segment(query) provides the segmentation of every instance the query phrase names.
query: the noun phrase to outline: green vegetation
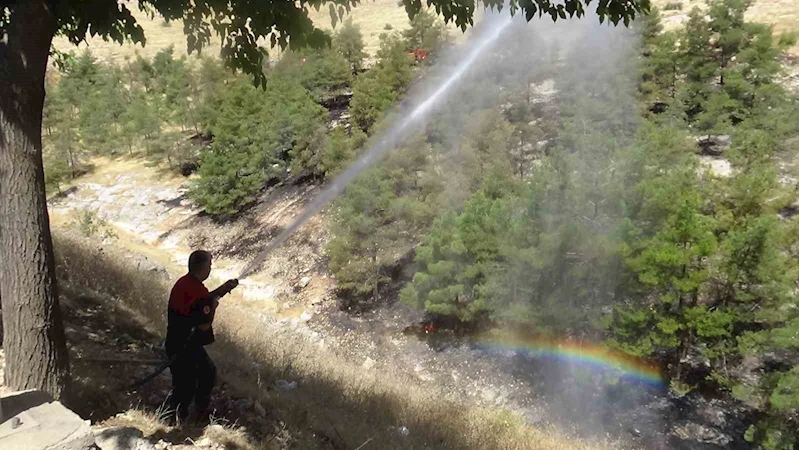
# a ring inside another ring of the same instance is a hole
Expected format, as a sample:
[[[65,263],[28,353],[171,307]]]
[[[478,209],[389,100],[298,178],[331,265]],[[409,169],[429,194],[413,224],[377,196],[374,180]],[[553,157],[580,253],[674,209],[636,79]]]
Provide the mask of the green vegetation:
[[[51,189],[59,190],[62,183],[82,173],[82,160],[91,156],[142,153],[155,162],[165,160],[171,169],[183,172],[186,167],[200,167],[188,195],[211,215],[234,215],[256,199],[265,182],[285,176],[287,172],[321,177],[337,173],[356,156],[371,127],[403,93],[414,73],[410,39],[424,39],[427,45],[439,45],[445,41],[443,22],[427,13],[417,16],[410,29],[414,34],[406,38],[400,33],[382,35],[378,62],[370,69],[356,76],[362,70],[364,57],[362,37],[357,27],[348,20],[335,36],[331,48],[290,51],[274,67],[263,70],[268,82],[264,88],[255,87],[247,77],[230,72],[213,59],[205,59],[196,64],[183,58],[175,59],[171,47],[158,53],[151,61],[139,57],[122,68],[100,64],[88,52],[66,59],[58,81],[50,84],[45,111],[45,154],[47,181]],[[327,112],[322,105],[343,93],[352,86],[351,114],[355,126],[328,131]],[[203,149],[188,139],[192,134],[212,137],[212,143]]]
[[[414,235],[417,239],[429,225],[435,212],[421,201],[425,194],[425,187],[417,170],[424,162],[428,149],[423,145],[411,146],[393,154],[378,168],[361,177],[347,189],[347,196],[337,205],[335,225],[330,230],[337,236],[329,244],[330,267],[336,274],[339,288],[352,294],[355,301],[365,295],[376,301],[381,297],[380,289],[390,278],[390,268],[411,251]]]
[[[434,53],[441,49],[450,39],[448,31],[445,25],[434,13],[427,9],[423,9],[412,18],[408,29],[402,32],[403,37],[406,39],[409,50],[423,50],[428,53]]]
[[[325,110],[314,101],[309,91],[302,86],[297,78],[277,76],[272,79],[265,89],[256,88],[243,77],[233,79],[214,99],[214,115],[204,126],[215,138],[208,151],[204,152],[200,163],[199,178],[190,192],[191,197],[201,205],[211,214],[232,214],[253,201],[266,180],[285,172],[287,165],[292,162],[299,169],[312,168],[323,146],[316,135],[325,131]]]
[[[171,47],[159,52],[151,62],[138,57],[124,68],[102,65],[87,51],[78,56],[67,57],[60,71],[58,81],[49,84],[43,124],[44,155],[46,176],[51,186],[55,186],[84,172],[85,158],[100,155],[115,156],[142,150],[150,159],[166,159],[171,170],[179,170],[183,163],[197,161],[196,150],[185,143],[187,130],[197,131],[200,125],[198,107],[206,98],[201,93],[196,73],[184,58],[175,59]]]
[[[638,27],[640,46],[585,38],[562,58],[556,45],[524,62],[524,70],[495,70],[467,86],[379,165],[357,178],[333,208],[328,262],[348,307],[366,306],[395,298],[469,324],[495,323],[550,335],[591,335],[629,354],[659,361],[676,396],[712,391],[737,398],[759,412],[745,438],[769,450],[788,449],[797,442],[799,321],[794,298],[799,266],[799,222],[777,215],[797,195],[779,185],[773,160],[798,130],[797,100],[778,84],[780,54],[793,43],[790,38],[774,38],[769,27],[744,21],[745,0],[714,0],[706,14],[693,10],[683,31],[663,33],[657,10]],[[88,53],[67,60],[57,83],[50,85],[45,117],[47,181],[53,189],[80,172],[87,155],[139,152],[179,169],[187,162],[200,164],[189,195],[211,215],[234,215],[254,202],[267,181],[298,173],[319,178],[334,176],[357,157],[368,138],[388,123],[387,112],[403,95],[419,69],[412,50],[435,51],[447,43],[446,31],[432,14],[416,14],[408,31],[383,34],[376,64],[364,71],[361,32],[348,20],[333,38],[332,48],[292,51],[273,67],[264,68],[265,88],[255,88],[247,76],[227,71],[215,60],[203,60],[198,66],[164,51],[150,61],[137,58],[124,69],[98,64]],[[733,166],[729,176],[716,176],[698,161],[698,136],[728,136],[724,154]],[[350,121],[330,130],[325,106],[351,88]],[[509,42],[493,56],[496,65],[520,63],[504,56],[521,52],[524,42]],[[534,87],[553,81],[558,93],[543,112]],[[203,149],[186,143],[186,133],[211,136],[212,143]],[[755,370],[743,362],[761,361]],[[777,362],[762,363],[765,354]]]
[[[532,70],[518,83],[503,79],[507,103],[464,119],[455,111],[442,112],[400,150],[417,166],[392,169],[391,162],[360,177],[337,205],[329,248],[330,265],[349,301],[377,301],[387,288],[405,283],[396,274],[406,255],[413,251],[415,276],[402,290],[401,298],[430,312],[452,316],[466,323],[492,322],[555,335],[588,333],[627,353],[659,361],[677,395],[711,390],[740,399],[763,415],[746,433],[746,438],[768,450],[793,448],[797,440],[799,403],[797,361],[799,322],[795,301],[799,222],[777,216],[797,195],[778,184],[773,160],[798,130],[796,99],[775,82],[780,70],[777,59],[791,40],[773,38],[770,28],[743,20],[748,3],[737,0],[712,1],[707,17],[693,10],[684,31],[662,33],[657,12],[639,27],[645,58],[639,63],[629,57],[636,49],[608,51],[593,41],[576,47],[552,76],[556,81],[558,114],[541,117],[527,101],[529,84],[545,76],[544,69]],[[717,176],[698,162],[697,135],[729,135],[730,147],[722,151],[733,166],[730,176]],[[364,129],[379,128],[383,107],[357,113]],[[471,122],[464,137],[447,136],[448,123]],[[532,144],[548,138],[545,153]],[[373,83],[371,94],[389,82]],[[637,100],[630,86],[638,85]],[[766,354],[775,362],[762,363]]]
[[[355,73],[359,71],[363,68],[363,61],[366,56],[362,34],[359,27],[353,24],[352,19],[347,19],[335,36],[333,44],[337,52],[341,54],[350,66],[351,71]]]
[[[273,73],[279,78],[286,80],[291,79],[299,82],[316,100],[321,101],[345,87],[350,85],[352,80],[352,71],[360,68],[364,56],[362,50],[363,46],[359,32],[353,39],[345,25],[336,37],[336,50],[331,49],[294,51],[285,55],[277,65]],[[345,39],[342,43],[341,39]]]
[[[171,0],[144,0],[127,4],[113,0],[97,0],[88,9],[83,2],[5,2],[0,16],[0,35],[4,36],[0,60],[0,119],[4,125],[0,131],[5,167],[0,173],[0,187],[13,190],[0,194],[0,234],[3,240],[0,255],[12,275],[0,277],[4,299],[25,298],[26,302],[3,308],[3,317],[9,339],[5,348],[8,361],[5,380],[13,389],[38,388],[58,399],[68,393],[70,378],[65,336],[59,313],[58,288],[55,276],[52,240],[47,220],[46,189],[44,181],[42,131],[46,73],[51,52],[60,65],[61,54],[52,51],[53,38],[61,35],[75,45],[85,41],[88,35],[119,43],[127,41],[144,44],[146,39],[144,29],[129,9],[135,7],[152,18],[158,13],[165,21],[182,20],[189,54],[208,46],[213,35],[221,39],[221,56],[226,66],[249,74],[258,85],[265,85],[266,77],[263,67],[268,55],[261,43],[268,38],[272,47],[319,48],[329,42],[329,37],[312,22],[307,10],[327,4],[333,24],[358,2],[351,0],[278,3],[272,2],[234,2],[203,0],[190,3]],[[510,6],[513,11],[522,10],[529,21],[537,12],[549,14],[554,20],[571,16],[583,17],[585,6],[581,0],[571,0],[556,5],[547,0],[519,4],[514,0]],[[601,20],[629,24],[636,14],[648,11],[648,1],[612,1],[598,4],[596,11]],[[432,0],[429,6],[464,30],[473,22],[474,6],[448,0]],[[111,115],[116,130],[119,110],[112,108],[107,111],[84,111],[85,129],[94,129],[94,134],[85,138],[87,143],[97,136],[101,145],[112,142],[97,127],[97,117]],[[406,10],[411,18],[422,8],[421,2],[406,1]],[[488,2],[487,6],[500,8],[499,2]],[[21,242],[38,242],[35,246],[20,245]],[[20,221],[31,226],[16,227]]]
[[[380,37],[380,47],[378,53],[378,62],[368,71],[360,75],[353,84],[353,94],[350,107],[353,123],[367,133],[371,128],[385,113],[392,104],[403,92],[413,75],[412,67],[413,57],[407,53],[407,43],[399,33],[388,34],[384,33]]]
[[[85,210],[73,212],[73,218],[69,226],[76,230],[85,237],[99,236],[101,239],[116,238],[117,236],[112,227],[108,224],[106,220],[99,216],[96,211]]]

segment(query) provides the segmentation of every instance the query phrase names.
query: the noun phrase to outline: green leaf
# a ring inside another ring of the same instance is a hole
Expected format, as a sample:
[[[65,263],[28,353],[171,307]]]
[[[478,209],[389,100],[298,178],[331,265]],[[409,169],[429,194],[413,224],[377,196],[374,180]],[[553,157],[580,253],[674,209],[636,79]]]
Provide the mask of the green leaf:
[[[333,28],[335,28],[338,20],[338,17],[336,9],[334,3],[329,3],[329,15],[331,20],[331,24]]]

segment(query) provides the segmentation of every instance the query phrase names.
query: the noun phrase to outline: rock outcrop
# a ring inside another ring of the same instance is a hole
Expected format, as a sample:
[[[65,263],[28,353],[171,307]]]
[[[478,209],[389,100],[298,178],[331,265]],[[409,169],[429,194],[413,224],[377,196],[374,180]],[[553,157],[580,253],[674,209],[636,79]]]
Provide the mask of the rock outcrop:
[[[731,139],[729,135],[705,135],[696,137],[696,142],[702,155],[715,156],[720,156],[731,146]]]
[[[0,448],[19,450],[94,450],[95,439],[89,422],[82,419],[76,414],[41,391],[22,391],[3,395],[1,399],[4,420],[0,425]]]

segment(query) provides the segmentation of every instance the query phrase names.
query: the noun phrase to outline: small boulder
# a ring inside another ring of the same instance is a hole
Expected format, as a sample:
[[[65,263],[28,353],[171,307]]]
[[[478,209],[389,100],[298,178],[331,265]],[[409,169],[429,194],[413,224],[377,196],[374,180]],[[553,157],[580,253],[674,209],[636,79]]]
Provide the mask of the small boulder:
[[[141,430],[131,427],[114,427],[101,430],[95,433],[95,441],[97,446],[102,450],[155,450],[156,446],[145,439]]]
[[[289,382],[281,379],[282,380],[278,380],[275,384],[275,388],[279,391],[283,392],[287,392],[296,389],[297,385],[297,381],[293,381]]]
[[[731,437],[713,428],[692,422],[687,423],[676,426],[672,429],[672,434],[685,441],[694,441],[706,444],[715,445],[724,448],[732,441]]]
[[[700,154],[712,156],[720,156],[731,146],[731,139],[729,135],[705,135],[694,138],[700,150]]]
[[[252,406],[253,403],[250,400],[246,399],[241,399],[234,402],[234,407],[240,411],[244,411],[249,410]]]
[[[698,413],[704,422],[720,428],[724,427],[727,423],[726,410],[728,405],[725,405],[715,399],[703,404],[698,408]]]
[[[308,276],[306,276],[301,278],[298,285],[300,288],[304,288],[308,286],[312,279],[312,277]]]
[[[265,417],[267,414],[267,412],[260,402],[255,402],[254,405],[254,409],[257,414],[262,417]]]
[[[487,403],[492,403],[496,400],[498,395],[496,391],[494,389],[488,388],[483,388],[481,391],[481,399]]]
[[[193,162],[183,162],[180,167],[180,171],[183,176],[186,177],[190,176],[192,174],[198,170],[199,166],[197,163]]]
[[[213,443],[208,437],[204,437],[195,442],[196,447],[201,447],[205,448],[210,447],[214,444]]]

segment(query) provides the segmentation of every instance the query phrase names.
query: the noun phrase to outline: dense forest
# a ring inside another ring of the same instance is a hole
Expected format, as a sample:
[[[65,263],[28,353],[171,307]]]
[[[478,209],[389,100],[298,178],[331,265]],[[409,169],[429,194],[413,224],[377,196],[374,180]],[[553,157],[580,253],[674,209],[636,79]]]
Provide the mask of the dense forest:
[[[789,207],[796,199],[796,187],[780,182],[777,162],[796,153],[799,113],[796,97],[779,85],[781,52],[793,43],[791,36],[776,37],[769,26],[745,22],[746,0],[715,0],[706,12],[693,11],[683,30],[663,32],[657,10],[627,31],[593,25],[574,36],[571,46],[547,39],[532,26],[521,23],[512,36],[528,39],[504,39],[485,69],[379,164],[356,179],[331,209],[331,239],[327,248],[330,269],[348,306],[371,307],[394,298],[470,325],[504,327],[528,333],[598,341],[629,354],[658,362],[677,396],[694,391],[733,397],[756,413],[745,439],[770,450],[794,448],[799,438],[799,311],[795,302],[799,267],[799,226]],[[252,80],[224,69],[217,60],[188,61],[165,49],[150,61],[138,58],[121,67],[100,64],[89,54],[62,58],[49,86],[45,112],[46,174],[50,189],[88,169],[88,156],[136,153],[188,174],[198,167],[189,195],[209,214],[230,217],[248,207],[271,180],[303,176],[320,180],[333,177],[394,119],[392,110],[420,76],[434,76],[430,68],[449,41],[444,27],[429,13],[417,14],[408,31],[383,34],[375,62],[367,62],[358,28],[347,22],[335,35],[330,49],[291,52],[264,70],[268,81],[264,89],[253,87]],[[724,143],[712,149],[731,163],[730,174],[713,173],[699,159],[705,142]],[[340,98],[349,99],[348,115],[332,126],[328,117]],[[430,55],[422,61],[413,56],[418,48]]]
[[[745,438],[768,449],[792,449],[797,440],[799,319],[795,302],[799,224],[781,212],[796,199],[795,187],[778,183],[775,161],[793,150],[799,117],[796,100],[776,82],[780,69],[778,57],[792,42],[791,36],[773,37],[770,27],[744,22],[745,1],[729,0],[712,3],[707,15],[694,11],[683,31],[662,33],[657,12],[638,25],[640,44],[605,29],[606,37],[584,36],[560,60],[542,53],[514,89],[513,80],[495,80],[505,88],[501,105],[459,118],[471,122],[457,145],[442,145],[441,127],[431,123],[420,138],[357,181],[339,204],[330,247],[330,266],[343,288],[372,302],[392,280],[392,268],[412,253],[415,275],[401,291],[401,299],[436,313],[475,323],[484,322],[537,334],[600,341],[630,354],[659,361],[678,396],[696,391],[732,396],[760,413]],[[731,142],[723,152],[733,168],[729,176],[718,175],[699,163],[701,137]],[[557,94],[554,107],[543,109],[530,104],[529,83],[538,83],[554,78]]]

